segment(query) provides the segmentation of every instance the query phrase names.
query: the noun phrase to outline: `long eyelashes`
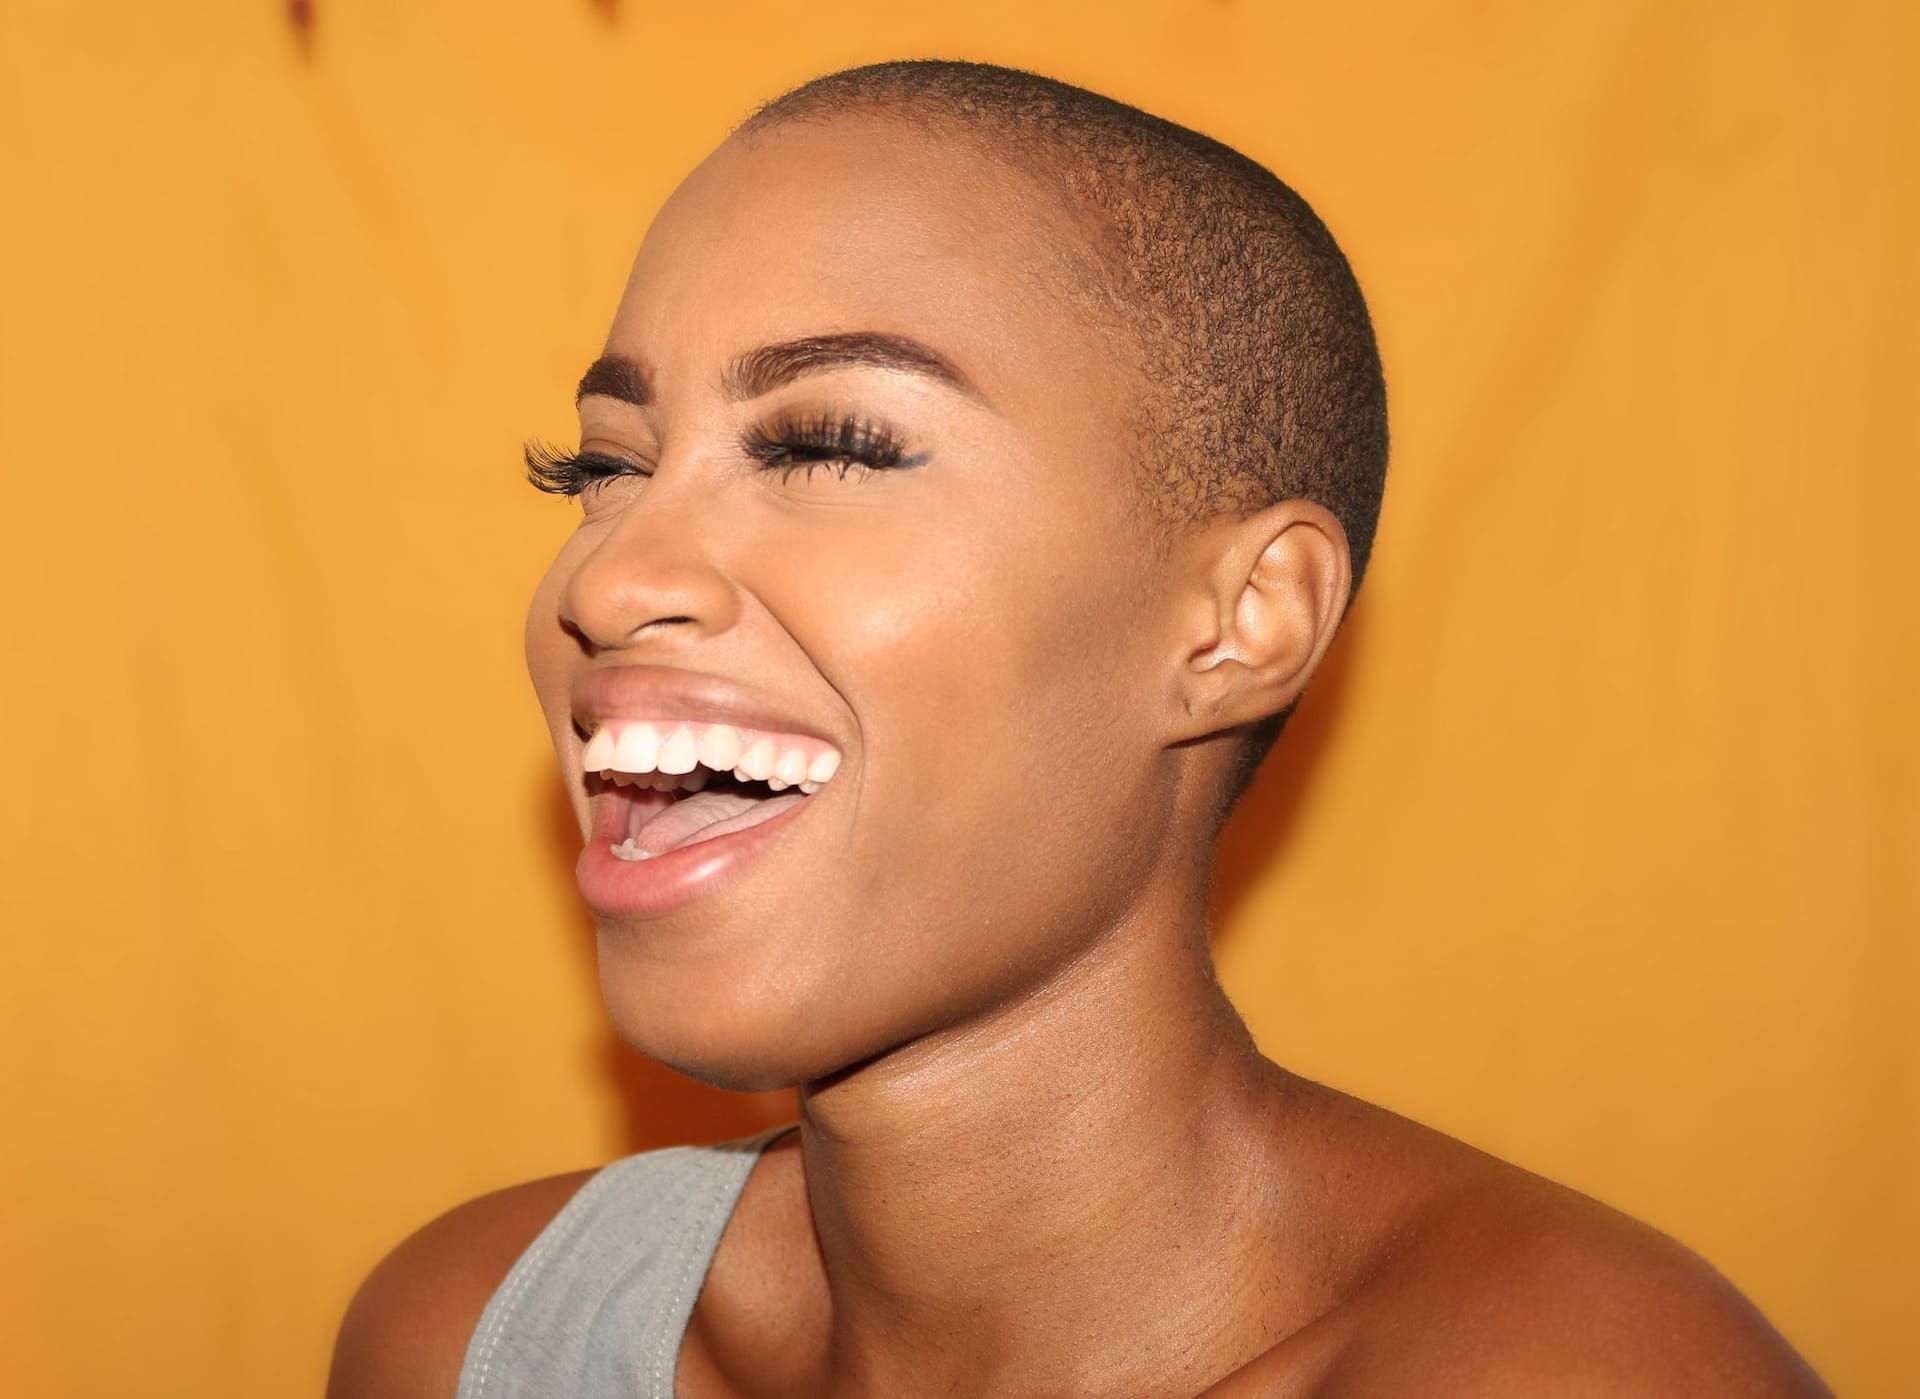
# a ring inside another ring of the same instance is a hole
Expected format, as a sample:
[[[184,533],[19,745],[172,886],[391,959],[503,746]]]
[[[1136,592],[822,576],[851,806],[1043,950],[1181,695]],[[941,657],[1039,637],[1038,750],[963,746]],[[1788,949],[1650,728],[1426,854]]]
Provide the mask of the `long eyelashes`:
[[[784,418],[749,429],[742,442],[743,451],[765,469],[779,471],[783,481],[797,471],[810,477],[816,468],[827,468],[843,479],[851,472],[905,469],[922,464],[925,455],[908,456],[901,439],[888,428],[851,414],[839,415],[817,414],[808,416]]]
[[[784,481],[797,472],[810,479],[815,470],[824,469],[843,479],[852,473],[913,468],[927,460],[927,454],[909,454],[900,438],[889,428],[851,414],[822,414],[779,418],[750,428],[740,441],[743,454]],[[618,477],[651,475],[651,467],[631,459],[595,451],[571,452],[534,440],[524,446],[526,479],[537,491],[575,498],[595,486]]]
[[[568,452],[533,439],[524,445],[526,479],[535,489],[545,493],[570,497],[578,496],[597,483],[620,476],[646,474],[638,464],[613,455],[595,452]]]

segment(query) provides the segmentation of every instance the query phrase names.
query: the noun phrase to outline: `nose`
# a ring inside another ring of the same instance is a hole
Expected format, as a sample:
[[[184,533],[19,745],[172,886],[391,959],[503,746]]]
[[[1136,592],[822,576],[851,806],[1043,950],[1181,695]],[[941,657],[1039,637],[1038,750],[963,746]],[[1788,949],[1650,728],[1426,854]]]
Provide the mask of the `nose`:
[[[733,626],[739,615],[738,593],[712,553],[713,535],[702,523],[712,519],[719,503],[716,494],[672,489],[656,475],[640,497],[624,508],[617,520],[567,578],[560,597],[560,620],[594,652],[618,649],[646,639],[676,635],[689,639],[720,634]],[[693,484],[683,476],[677,485]]]

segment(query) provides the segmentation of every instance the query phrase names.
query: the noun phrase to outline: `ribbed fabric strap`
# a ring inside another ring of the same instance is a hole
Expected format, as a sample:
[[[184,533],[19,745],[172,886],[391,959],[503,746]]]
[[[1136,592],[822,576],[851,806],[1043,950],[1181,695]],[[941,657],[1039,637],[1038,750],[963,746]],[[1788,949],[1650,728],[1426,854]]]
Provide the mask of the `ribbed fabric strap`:
[[[672,1399],[678,1354],[692,1311],[725,1225],[759,1154],[779,1130],[745,1141],[718,1146],[673,1148],[624,1158],[595,1173],[531,1244],[490,1299],[467,1349],[457,1399]]]

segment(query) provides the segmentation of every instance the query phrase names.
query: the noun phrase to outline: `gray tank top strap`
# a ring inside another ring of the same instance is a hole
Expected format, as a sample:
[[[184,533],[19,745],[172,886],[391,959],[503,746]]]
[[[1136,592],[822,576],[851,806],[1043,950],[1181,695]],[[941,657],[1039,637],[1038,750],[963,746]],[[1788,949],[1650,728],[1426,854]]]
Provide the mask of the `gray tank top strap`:
[[[456,1395],[467,1399],[672,1399],[678,1353],[698,1294],[724,1229],[756,1159],[784,1128],[744,1141],[717,1146],[672,1148],[624,1158],[600,1170],[579,1190],[521,1256],[490,1300],[470,1340]]]

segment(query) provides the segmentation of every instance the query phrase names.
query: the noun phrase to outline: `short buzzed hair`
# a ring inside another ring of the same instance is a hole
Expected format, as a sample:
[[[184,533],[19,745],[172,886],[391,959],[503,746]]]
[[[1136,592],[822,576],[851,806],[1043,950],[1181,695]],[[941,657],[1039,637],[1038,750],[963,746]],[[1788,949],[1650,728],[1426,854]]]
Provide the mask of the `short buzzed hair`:
[[[1352,271],[1327,228],[1298,194],[1260,164],[1209,137],[1085,89],[1020,70],[972,62],[923,60],[876,63],[817,78],[764,105],[740,128],[744,135],[786,123],[869,112],[973,136],[987,151],[1063,192],[1087,229],[1095,285],[1079,289],[1112,313],[1136,350],[1142,382],[1140,497],[1162,542],[1182,528],[1227,514],[1249,514],[1284,499],[1306,498],[1332,511],[1346,530],[1356,590],[1370,554],[1384,483],[1388,444],[1384,380],[1370,318]],[[1241,795],[1287,718],[1284,712],[1255,727],[1223,792],[1222,815]]]

